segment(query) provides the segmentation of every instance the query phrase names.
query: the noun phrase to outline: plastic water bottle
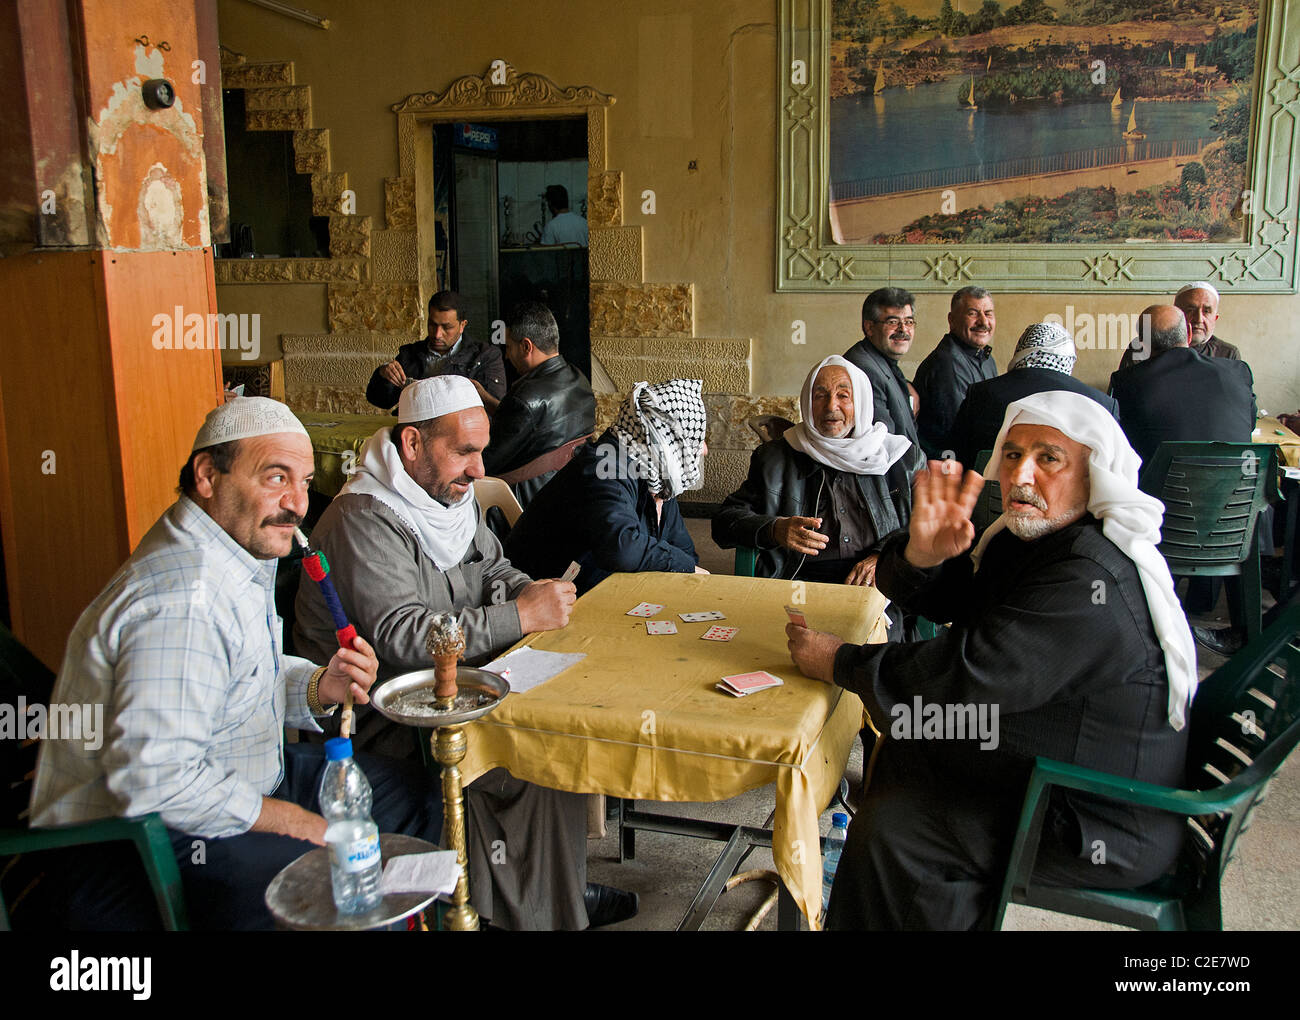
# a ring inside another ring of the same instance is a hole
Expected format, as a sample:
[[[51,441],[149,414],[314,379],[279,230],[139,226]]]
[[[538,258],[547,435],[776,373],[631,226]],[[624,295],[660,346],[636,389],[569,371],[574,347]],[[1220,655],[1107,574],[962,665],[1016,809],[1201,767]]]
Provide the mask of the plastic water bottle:
[[[364,913],[380,903],[381,857],[378,829],[371,818],[372,796],[371,787],[353,757],[350,738],[334,738],[326,742],[326,764],[322,778],[319,796],[321,811],[328,823],[325,838],[330,858],[333,896],[337,909],[342,913]]]
[[[840,811],[832,815],[832,828],[826,839],[826,845],[822,855],[823,867],[822,900],[823,912],[827,909],[836,872],[841,856],[843,847],[847,834],[848,816]]]

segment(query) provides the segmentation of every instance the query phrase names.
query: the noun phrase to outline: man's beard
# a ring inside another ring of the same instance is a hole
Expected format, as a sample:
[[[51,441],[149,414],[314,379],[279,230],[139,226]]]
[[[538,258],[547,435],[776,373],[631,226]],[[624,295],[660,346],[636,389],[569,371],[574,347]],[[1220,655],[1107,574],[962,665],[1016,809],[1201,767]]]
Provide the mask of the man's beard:
[[[1086,510],[1086,502],[1067,509],[1061,513],[1050,517],[1038,517],[1014,514],[1008,511],[1005,516],[1007,530],[1022,540],[1032,541],[1059,530],[1078,519]],[[1014,500],[1029,503],[1043,512],[1047,512],[1047,505],[1038,492],[1026,486],[1012,486],[1007,495],[1008,502]]]
[[[823,418],[818,424],[818,430],[820,434],[828,438],[845,438],[851,429],[843,415],[833,418]]]

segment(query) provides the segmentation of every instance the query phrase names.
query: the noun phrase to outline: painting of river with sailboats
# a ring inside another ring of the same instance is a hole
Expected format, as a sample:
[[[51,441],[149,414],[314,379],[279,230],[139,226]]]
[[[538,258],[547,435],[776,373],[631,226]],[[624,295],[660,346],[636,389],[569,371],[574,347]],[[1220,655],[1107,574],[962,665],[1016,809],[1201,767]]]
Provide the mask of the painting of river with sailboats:
[[[1240,240],[1259,9],[1258,0],[1027,0],[1005,7],[994,0],[831,0],[828,200],[834,241],[845,244],[1177,241]]]

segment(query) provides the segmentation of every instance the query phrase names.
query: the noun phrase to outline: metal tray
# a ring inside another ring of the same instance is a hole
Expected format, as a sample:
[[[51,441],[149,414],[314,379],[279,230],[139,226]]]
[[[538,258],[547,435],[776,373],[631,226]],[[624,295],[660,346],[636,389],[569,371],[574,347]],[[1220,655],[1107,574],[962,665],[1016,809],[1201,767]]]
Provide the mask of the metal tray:
[[[385,682],[372,694],[371,705],[390,720],[404,725],[426,728],[460,725],[477,719],[493,711],[510,691],[508,682],[496,674],[472,667],[457,666],[458,691],[455,708],[448,711],[433,710],[436,670],[429,668],[395,676]]]

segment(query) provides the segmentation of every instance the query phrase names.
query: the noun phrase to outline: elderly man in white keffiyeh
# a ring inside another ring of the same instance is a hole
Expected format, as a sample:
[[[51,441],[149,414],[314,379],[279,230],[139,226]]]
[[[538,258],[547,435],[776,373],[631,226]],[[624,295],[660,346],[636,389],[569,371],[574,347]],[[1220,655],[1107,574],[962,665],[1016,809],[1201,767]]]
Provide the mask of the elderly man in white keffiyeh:
[[[1016,400],[1034,393],[1063,390],[1081,394],[1097,402],[1119,420],[1119,410],[1116,400],[1071,376],[1077,356],[1073,339],[1062,326],[1049,322],[1031,324],[1021,335],[1005,374],[975,384],[969,389],[955,420],[952,432],[954,458],[965,466],[974,468],[980,451],[991,451],[1007,407]]]
[[[871,584],[879,547],[886,537],[906,525],[910,508],[909,439],[888,433],[885,424],[872,422],[873,395],[869,379],[854,363],[833,355],[814,366],[806,378],[799,400],[803,421],[753,452],[747,481],[727,498],[712,524],[713,539],[721,547],[750,546],[757,550],[755,573],[760,576],[849,584]]]
[[[787,627],[793,661],[807,675],[858,693],[879,728],[889,731],[863,805],[853,821],[830,899],[828,928],[977,928],[991,922],[1029,772],[1038,755],[1156,784],[1177,785],[1183,779],[1187,714],[1197,681],[1194,647],[1166,565],[1157,548],[1163,507],[1137,488],[1139,461],[1114,419],[1094,401],[1073,392],[1036,393],[1009,406],[985,475],[1001,484],[1004,513],[976,543],[970,516],[984,483],[978,475],[936,460],[918,477],[909,530],[886,543],[877,571],[878,587],[904,609],[952,625],[931,641],[856,646],[808,628]],[[1050,800],[1034,881],[1119,889],[1157,880],[1176,856],[1185,826],[1182,819],[1072,794]]]
[[[507,537],[504,550],[513,563],[534,576],[557,576],[573,561],[581,566],[576,582],[580,595],[613,572],[667,571],[704,573],[676,501],[682,492],[701,486],[703,456],[707,454],[705,410],[701,380],[676,379],[657,384],[637,383],[610,429],[584,448],[534,497]]]

